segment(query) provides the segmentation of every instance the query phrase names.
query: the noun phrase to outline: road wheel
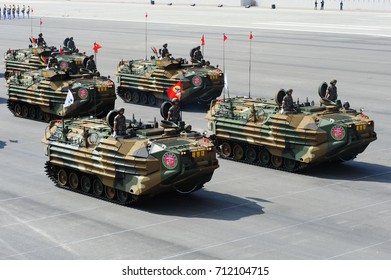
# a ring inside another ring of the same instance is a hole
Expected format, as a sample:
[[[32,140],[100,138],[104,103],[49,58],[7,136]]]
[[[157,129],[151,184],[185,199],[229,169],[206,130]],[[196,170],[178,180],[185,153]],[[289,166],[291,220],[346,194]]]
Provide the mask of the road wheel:
[[[224,142],[221,146],[221,152],[224,157],[230,157],[232,152],[232,149],[230,144],[226,142]]]
[[[21,105],[17,103],[15,106],[15,115],[19,117],[22,115],[22,107]]]
[[[156,105],[156,98],[153,94],[149,94],[148,97],[148,101],[149,105],[154,106]]]
[[[93,192],[97,197],[98,195],[98,197],[103,195],[104,191],[104,187],[101,181],[97,178],[93,181]]]
[[[27,118],[29,114],[29,109],[27,105],[22,105],[22,117]]]
[[[62,187],[66,186],[68,182],[68,178],[67,173],[64,169],[60,169],[58,173],[58,182]]]
[[[148,102],[148,98],[146,94],[145,93],[141,93],[140,96],[140,104],[146,105]]]
[[[248,147],[246,150],[246,152],[245,159],[249,162],[255,162],[257,155],[256,150],[252,147]]]
[[[37,119],[37,111],[35,107],[34,106],[30,106],[32,107],[29,107],[29,114],[28,114],[30,119]]]
[[[282,158],[278,156],[274,155],[272,155],[271,158],[271,162],[274,167],[277,168],[281,167],[283,162]]]
[[[298,162],[292,159],[284,158],[284,166],[287,171],[291,171],[295,170],[298,164]]]
[[[89,193],[91,190],[92,185],[91,182],[90,178],[87,176],[83,175],[81,178],[80,183],[81,190],[85,193]]]
[[[36,118],[37,120],[41,121],[43,118],[44,114],[42,110],[38,107],[37,109]]]
[[[263,165],[268,165],[270,161],[270,156],[271,158],[269,151],[266,149],[264,148],[260,150],[259,155],[259,162]]]
[[[117,198],[120,203],[124,204],[128,201],[130,197],[129,193],[126,192],[121,190],[117,190]]]
[[[50,123],[51,118],[51,114],[46,112],[44,112],[44,121],[48,123],[49,121]]]
[[[132,98],[131,102],[135,104],[138,104],[140,101],[140,94],[137,92],[133,92],[132,94]]]
[[[233,149],[233,155],[236,160],[240,160],[243,159],[244,155],[244,151],[241,145],[237,144],[236,144]]]
[[[104,187],[105,191],[105,195],[107,199],[108,198],[110,200],[114,199],[116,192],[116,190],[114,188],[107,186]]]
[[[132,100],[132,93],[130,91],[126,91],[124,94],[124,101],[128,103],[130,103]]]
[[[72,189],[76,190],[79,186],[79,179],[78,175],[74,172],[71,172],[69,175],[69,184]]]

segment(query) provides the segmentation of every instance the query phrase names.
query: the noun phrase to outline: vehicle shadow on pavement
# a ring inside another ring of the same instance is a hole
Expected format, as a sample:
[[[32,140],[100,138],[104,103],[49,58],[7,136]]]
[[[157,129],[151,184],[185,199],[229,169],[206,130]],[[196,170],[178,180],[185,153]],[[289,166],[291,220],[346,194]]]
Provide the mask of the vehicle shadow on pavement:
[[[375,182],[386,182],[387,180],[386,176],[390,176],[391,172],[391,167],[384,165],[370,163],[355,161],[348,161],[350,162],[338,163],[325,163],[304,171],[300,173],[303,175],[325,179],[342,180],[356,181]]]
[[[0,149],[2,149],[6,146],[6,142],[0,140]]]
[[[7,99],[0,97],[0,104],[6,104],[7,103]]]
[[[209,105],[203,104],[188,104],[188,105],[181,107],[182,111],[189,112],[202,112],[207,113],[207,112],[209,109]]]
[[[172,193],[162,194],[133,206],[140,210],[161,215],[168,215],[185,217],[190,218],[200,218],[222,220],[237,220],[251,216],[264,214],[263,207],[253,200],[246,199],[203,189],[193,193],[185,195],[178,193]],[[269,201],[261,200],[265,202]]]

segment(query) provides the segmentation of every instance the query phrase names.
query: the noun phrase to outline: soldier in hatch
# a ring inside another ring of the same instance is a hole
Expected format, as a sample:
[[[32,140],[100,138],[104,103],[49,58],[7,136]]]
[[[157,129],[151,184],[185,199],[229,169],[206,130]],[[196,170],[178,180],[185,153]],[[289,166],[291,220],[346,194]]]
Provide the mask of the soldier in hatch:
[[[330,100],[331,101],[336,102],[337,98],[338,99],[336,83],[337,83],[337,80],[333,79],[335,80],[330,81],[330,85],[327,90],[326,93],[325,98]]]
[[[286,94],[283,99],[282,104],[283,113],[294,113],[295,111],[292,95],[293,91],[292,89],[288,89],[286,92]]]
[[[176,123],[177,125],[180,120],[181,122],[181,113],[179,105],[179,101],[178,98],[173,98],[172,101],[173,105],[170,108],[168,112],[167,120]]]
[[[120,108],[119,110],[119,114],[114,118],[114,124],[113,128],[114,132],[113,133],[113,137],[120,136],[125,136],[126,134],[126,119],[124,115],[124,108]]]

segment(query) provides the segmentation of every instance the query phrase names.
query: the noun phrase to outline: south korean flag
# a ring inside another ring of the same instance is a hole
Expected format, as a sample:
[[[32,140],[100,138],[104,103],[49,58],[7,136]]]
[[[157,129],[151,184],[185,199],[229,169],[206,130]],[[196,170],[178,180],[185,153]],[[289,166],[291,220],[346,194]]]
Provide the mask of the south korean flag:
[[[72,93],[68,88],[68,92],[64,103],[64,108],[65,108],[73,104],[74,102],[74,98]]]

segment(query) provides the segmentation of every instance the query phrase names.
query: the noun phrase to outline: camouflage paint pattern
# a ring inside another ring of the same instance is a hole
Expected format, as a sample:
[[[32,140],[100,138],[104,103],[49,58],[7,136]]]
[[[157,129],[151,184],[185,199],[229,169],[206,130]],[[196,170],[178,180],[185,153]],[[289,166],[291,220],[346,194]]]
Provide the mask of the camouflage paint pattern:
[[[16,116],[39,120],[43,120],[47,122],[52,119],[60,117],[66,118],[90,115],[101,116],[105,116],[114,106],[116,97],[115,92],[115,86],[112,80],[105,77],[98,77],[91,74],[80,74],[72,75],[68,72],[52,69],[42,69],[40,70],[28,71],[13,75],[7,81],[6,85],[8,89],[8,107]],[[72,93],[74,101],[72,105],[64,108],[64,103],[68,93],[68,89]]]
[[[79,72],[80,68],[85,67],[85,63],[88,58],[85,54],[79,53],[71,53],[68,51],[63,52],[61,55],[58,50],[54,47],[29,47],[31,48],[23,49],[9,50],[5,53],[4,57],[5,73],[5,79],[13,75],[24,71],[35,70],[46,68],[47,62],[51,56],[52,53],[55,53],[61,70],[68,71],[75,74]]]
[[[377,139],[374,129],[374,121],[361,113],[351,109],[346,110],[335,106],[311,106],[308,102],[298,107],[298,113],[292,114],[284,114],[280,112],[280,107],[274,99],[227,98],[227,99],[212,102],[207,116],[209,129],[213,134],[212,138],[216,141],[216,145],[221,146],[219,151],[222,157],[259,165],[272,167],[283,170],[296,171],[308,166],[324,162],[333,162],[351,160],[364,151],[369,143]]]
[[[218,165],[215,147],[212,142],[197,132],[187,132],[174,128],[159,128],[156,123],[146,125],[133,121],[132,128],[128,129],[128,137],[111,137],[112,129],[105,120],[95,119],[78,119],[80,120],[51,121],[42,141],[46,146],[46,152],[48,157],[47,170],[49,177],[62,187],[67,187],[97,196],[103,195],[108,199],[122,203],[126,203],[134,201],[141,197],[147,197],[163,192],[175,190],[182,192],[191,192],[202,188],[204,183],[209,181]],[[96,185],[103,186],[105,192],[101,194]],[[88,184],[91,188],[86,188],[86,180]]]
[[[125,102],[129,102],[143,104],[148,104],[152,106],[159,105],[164,100],[169,100],[166,90],[180,81],[182,82],[182,88],[181,105],[196,103],[207,104],[213,99],[219,97],[224,86],[224,75],[220,69],[212,66],[202,66],[199,64],[189,64],[182,59],[165,59],[147,60],[141,60],[121,61],[118,66],[116,73],[118,85],[118,94]]]

